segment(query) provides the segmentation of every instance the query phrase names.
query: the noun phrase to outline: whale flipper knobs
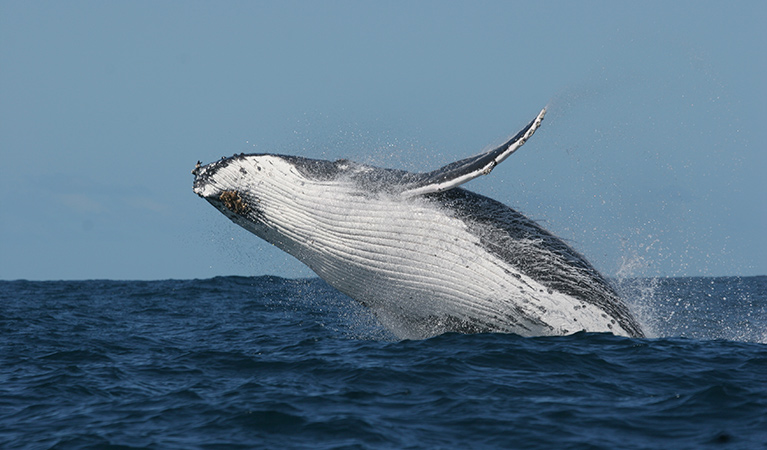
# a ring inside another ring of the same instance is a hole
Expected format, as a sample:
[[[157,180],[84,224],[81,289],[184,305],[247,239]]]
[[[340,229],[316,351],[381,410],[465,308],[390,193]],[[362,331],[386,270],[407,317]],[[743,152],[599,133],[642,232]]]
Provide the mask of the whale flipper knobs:
[[[605,332],[634,337],[645,335],[627,307],[608,282],[580,253],[527,217],[501,203],[461,188],[462,184],[487,173],[521,147],[541,125],[545,109],[515,136],[495,149],[447,165],[429,173],[419,173],[379,168],[344,160],[328,161],[273,154],[238,154],[194,169],[194,191],[239,225],[302,261],[332,286],[370,308],[382,324],[400,338],[423,338],[446,332],[508,332],[527,336],[571,334],[580,331]]]

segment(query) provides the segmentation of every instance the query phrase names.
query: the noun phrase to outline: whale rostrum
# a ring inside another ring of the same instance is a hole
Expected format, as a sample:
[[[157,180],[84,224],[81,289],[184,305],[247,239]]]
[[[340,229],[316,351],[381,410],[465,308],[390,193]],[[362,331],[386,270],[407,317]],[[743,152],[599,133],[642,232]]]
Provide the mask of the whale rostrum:
[[[332,286],[371,309],[381,323],[402,339],[420,339],[447,332],[508,332],[526,336],[565,335],[580,331],[605,332],[634,337],[644,336],[641,328],[609,282],[578,252],[533,221],[504,204],[458,186],[487,173],[521,147],[541,125],[545,109],[515,136],[495,149],[447,165],[432,172],[421,173],[379,168],[346,160],[328,161],[273,154],[239,154],[193,169],[195,191],[235,223],[297,258]]]

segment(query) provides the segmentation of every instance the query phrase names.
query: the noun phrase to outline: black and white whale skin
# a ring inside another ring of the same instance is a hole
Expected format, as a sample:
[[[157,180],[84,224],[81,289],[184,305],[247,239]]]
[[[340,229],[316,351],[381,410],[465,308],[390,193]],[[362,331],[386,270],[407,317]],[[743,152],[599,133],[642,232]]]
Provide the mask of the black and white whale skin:
[[[424,174],[374,167],[345,160],[329,161],[271,154],[240,154],[194,169],[194,192],[212,204],[235,223],[297,258],[332,286],[371,309],[382,324],[401,339],[421,339],[447,332],[508,332],[525,336],[564,335],[581,331],[606,332],[633,337],[643,337],[642,329],[605,278],[580,254],[527,217],[494,200],[458,187],[471,179],[488,173],[527,141],[544,120],[545,108],[533,121],[502,146]]]

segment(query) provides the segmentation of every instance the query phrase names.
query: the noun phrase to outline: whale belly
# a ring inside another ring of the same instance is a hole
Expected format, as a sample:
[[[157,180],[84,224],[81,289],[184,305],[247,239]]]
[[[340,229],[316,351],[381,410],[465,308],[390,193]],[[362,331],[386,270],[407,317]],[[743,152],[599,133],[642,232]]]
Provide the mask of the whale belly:
[[[419,197],[408,199],[384,195],[366,196],[357,194],[346,185],[330,185],[320,189],[295,189],[272,196],[265,196],[263,201],[270,230],[260,235],[298,258],[332,286],[372,309],[380,321],[400,338],[424,338],[449,331],[470,332],[498,331],[529,335],[562,335],[584,330],[627,334],[598,307],[547,287],[486,249],[477,233],[466,222],[440,203]],[[292,199],[289,205],[268,205],[270,198]]]

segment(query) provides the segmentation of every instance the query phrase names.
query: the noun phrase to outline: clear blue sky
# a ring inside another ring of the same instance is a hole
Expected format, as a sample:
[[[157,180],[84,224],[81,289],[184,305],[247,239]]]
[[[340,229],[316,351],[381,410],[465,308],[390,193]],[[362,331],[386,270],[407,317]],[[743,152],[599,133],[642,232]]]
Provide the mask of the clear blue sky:
[[[464,186],[516,207],[568,240],[608,275],[767,275],[767,31],[767,2],[613,2],[476,2],[342,2],[0,1],[0,279],[150,279],[272,274],[292,277],[312,275],[301,264],[237,227],[192,192],[192,168],[197,160],[210,161],[239,152],[275,152],[330,159],[343,157],[383,166],[425,171],[473,154],[513,134],[547,104],[550,112],[533,140],[488,176]]]

